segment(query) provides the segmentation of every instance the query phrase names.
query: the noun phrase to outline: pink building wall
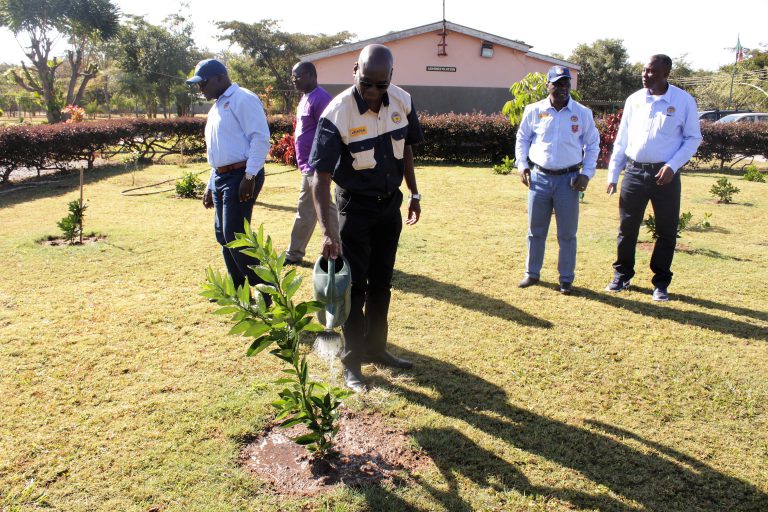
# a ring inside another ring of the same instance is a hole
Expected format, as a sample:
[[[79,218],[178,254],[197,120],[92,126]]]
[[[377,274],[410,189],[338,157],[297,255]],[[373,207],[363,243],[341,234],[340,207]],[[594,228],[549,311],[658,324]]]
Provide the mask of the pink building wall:
[[[530,72],[546,72],[553,63],[526,54],[521,51],[498,44],[493,45],[494,55],[490,58],[480,57],[481,39],[457,32],[449,31],[446,40],[446,56],[437,56],[439,39],[437,33],[426,33],[389,42],[385,45],[392,50],[394,57],[393,83],[404,86],[413,85],[425,86],[482,87],[507,88]],[[319,82],[329,84],[351,84],[354,64],[359,54],[359,49],[348,53],[319,59],[314,62],[318,72]],[[455,67],[457,71],[453,72],[426,71],[427,66]],[[571,69],[574,89],[576,87],[577,71]]]

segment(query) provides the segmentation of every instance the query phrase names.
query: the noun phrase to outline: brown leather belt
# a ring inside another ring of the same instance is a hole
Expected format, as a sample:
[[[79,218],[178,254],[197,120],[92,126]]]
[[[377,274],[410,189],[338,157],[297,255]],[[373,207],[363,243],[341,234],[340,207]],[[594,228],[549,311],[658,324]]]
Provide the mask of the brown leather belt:
[[[240,169],[245,169],[248,161],[242,161],[226,165],[216,168],[217,173],[221,174]]]

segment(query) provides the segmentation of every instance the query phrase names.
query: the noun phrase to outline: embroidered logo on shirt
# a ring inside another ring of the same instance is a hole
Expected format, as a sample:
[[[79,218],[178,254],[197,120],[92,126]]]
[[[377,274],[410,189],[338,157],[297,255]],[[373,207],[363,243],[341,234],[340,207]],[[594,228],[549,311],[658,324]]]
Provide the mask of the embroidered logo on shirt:
[[[391,118],[394,123],[399,124],[402,120],[401,116],[399,112],[394,112],[393,114],[392,112]]]
[[[571,126],[571,129],[573,133],[577,133],[579,128],[579,125],[577,124]]]
[[[574,123],[578,122],[578,117],[576,116],[571,116],[570,120]]]
[[[351,137],[355,137],[360,136],[367,135],[367,127],[365,126],[361,126],[359,127],[351,128],[349,133]]]
[[[667,115],[671,115],[675,113],[675,108],[672,106],[671,106],[667,108]]]

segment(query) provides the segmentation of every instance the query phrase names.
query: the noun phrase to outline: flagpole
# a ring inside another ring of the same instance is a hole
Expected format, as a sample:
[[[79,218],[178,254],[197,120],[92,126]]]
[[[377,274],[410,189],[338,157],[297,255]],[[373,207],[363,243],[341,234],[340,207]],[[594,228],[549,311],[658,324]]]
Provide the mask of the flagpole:
[[[732,97],[734,82],[735,74],[738,62],[739,62],[739,57],[741,49],[740,38],[737,34],[737,40],[736,55],[734,65],[732,72],[731,82],[730,87],[728,107],[729,111],[732,107]]]

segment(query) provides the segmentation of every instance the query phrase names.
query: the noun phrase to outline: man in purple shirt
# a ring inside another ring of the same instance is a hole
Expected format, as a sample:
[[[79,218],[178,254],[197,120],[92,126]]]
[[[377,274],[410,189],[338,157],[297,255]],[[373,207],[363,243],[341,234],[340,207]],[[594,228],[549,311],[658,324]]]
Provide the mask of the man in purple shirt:
[[[309,164],[309,158],[317,125],[322,113],[332,98],[327,91],[318,86],[316,68],[311,62],[299,62],[293,67],[291,78],[296,89],[303,94],[297,108],[294,140],[297,163],[302,176],[302,181],[295,221],[292,229],[290,245],[287,251],[285,264],[300,264],[305,254],[307,245],[313,233],[317,220],[312,191],[312,183],[315,175],[314,170]],[[330,228],[338,240],[338,215],[335,204],[331,203],[330,220]]]

